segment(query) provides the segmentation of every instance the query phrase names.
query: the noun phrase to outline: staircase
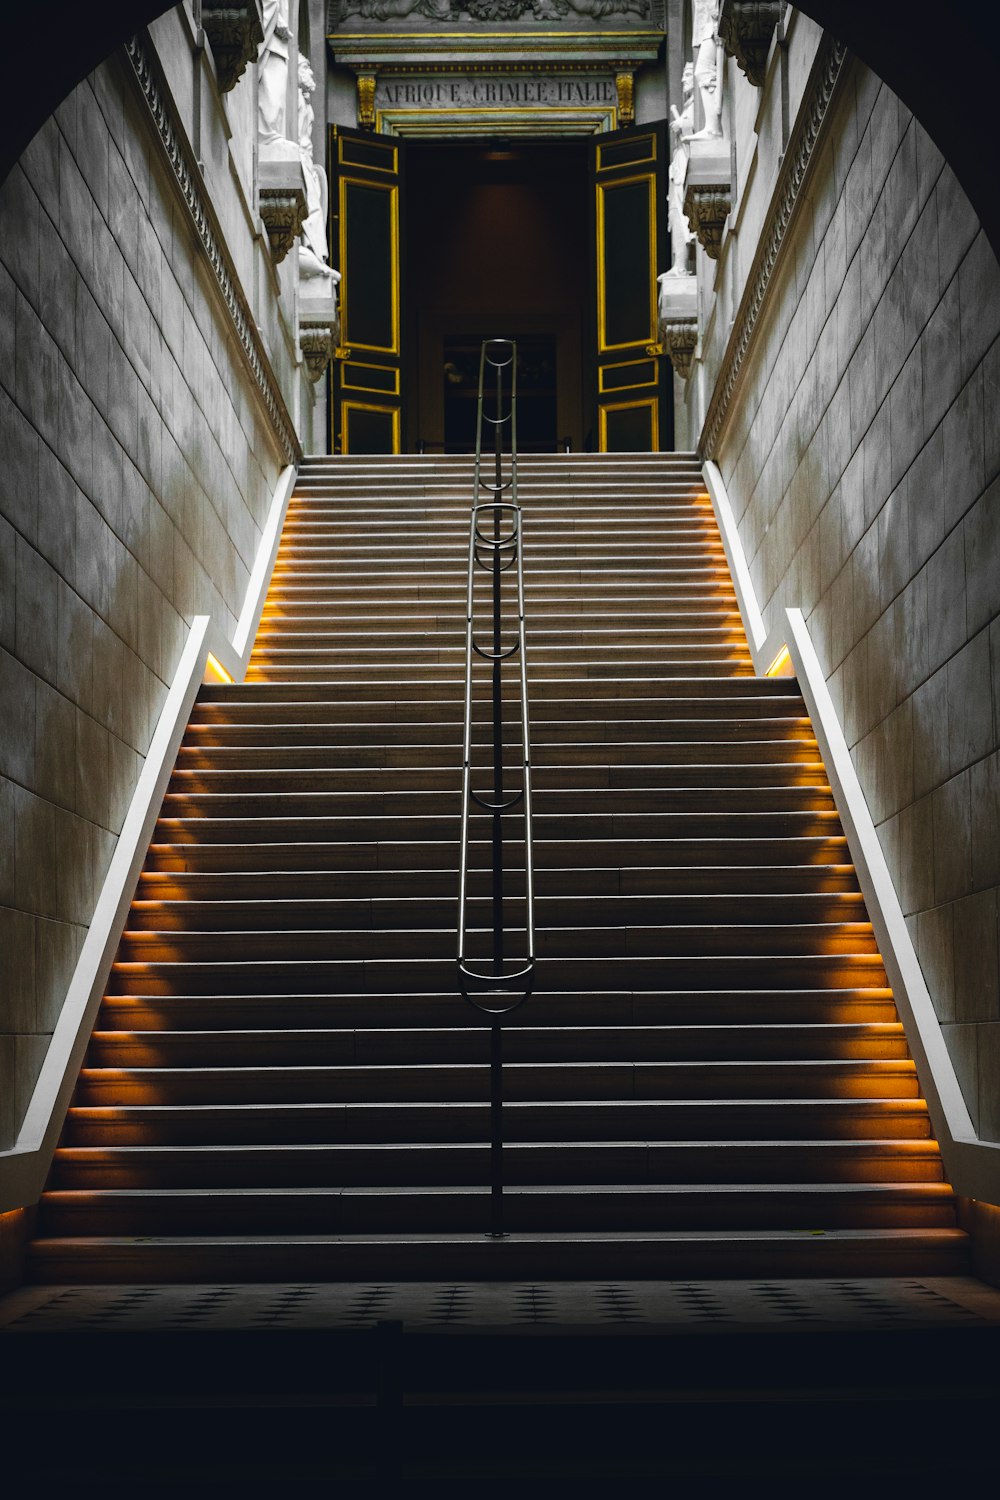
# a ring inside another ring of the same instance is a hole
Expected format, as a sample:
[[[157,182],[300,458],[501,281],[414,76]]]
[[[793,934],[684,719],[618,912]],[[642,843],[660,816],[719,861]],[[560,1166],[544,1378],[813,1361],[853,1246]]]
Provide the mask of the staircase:
[[[302,468],[246,684],[202,689],[162,811],[40,1213],[29,1273],[42,1282],[936,1275],[965,1270],[965,1242],[807,716],[793,679],[755,680],[711,506],[689,455],[530,458],[522,461],[536,822],[538,990],[504,1032],[509,1239],[488,1239],[488,1030],[456,994],[454,956],[469,459],[311,459]]]

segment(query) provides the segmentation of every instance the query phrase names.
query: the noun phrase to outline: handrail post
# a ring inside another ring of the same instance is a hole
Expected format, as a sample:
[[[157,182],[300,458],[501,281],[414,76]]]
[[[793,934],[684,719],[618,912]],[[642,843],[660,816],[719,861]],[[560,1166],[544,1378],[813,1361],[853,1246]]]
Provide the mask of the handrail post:
[[[502,1118],[502,1027],[500,1018],[496,1016],[491,1023],[490,1052],[490,1107],[491,1129],[490,1155],[491,1169],[491,1192],[490,1237],[495,1238],[504,1238],[503,1217],[503,1141]]]

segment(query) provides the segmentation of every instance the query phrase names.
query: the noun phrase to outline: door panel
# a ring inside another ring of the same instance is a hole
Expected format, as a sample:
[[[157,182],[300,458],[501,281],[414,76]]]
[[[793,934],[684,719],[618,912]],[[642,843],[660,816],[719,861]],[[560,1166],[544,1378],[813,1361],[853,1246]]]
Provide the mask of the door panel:
[[[400,357],[401,353],[400,275],[400,142],[340,128],[335,135],[331,155],[336,175],[337,239],[340,272],[341,345],[336,362],[333,393],[334,451],[357,453],[398,453],[401,449]]]
[[[671,432],[670,388],[658,340],[656,276],[667,264],[665,121],[597,137],[592,144],[592,173],[594,186],[595,344],[597,423],[598,451],[659,451],[661,440]]]

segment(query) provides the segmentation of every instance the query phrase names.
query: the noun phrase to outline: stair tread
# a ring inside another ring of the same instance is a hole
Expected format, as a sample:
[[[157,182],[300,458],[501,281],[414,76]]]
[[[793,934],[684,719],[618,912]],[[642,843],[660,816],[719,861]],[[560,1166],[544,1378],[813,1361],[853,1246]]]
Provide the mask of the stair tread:
[[[858,1228],[815,1231],[769,1229],[699,1230],[642,1230],[630,1231],[596,1230],[566,1232],[518,1231],[510,1236],[516,1242],[534,1241],[559,1247],[569,1240],[607,1241],[616,1245],[641,1240],[659,1244],[740,1240],[803,1242],[804,1237],[821,1232],[824,1238],[851,1241],[911,1241],[936,1240],[961,1245],[969,1243],[966,1232],[952,1228],[894,1228]],[[376,1244],[464,1244],[481,1245],[483,1234],[430,1230],[419,1233],[402,1233],[350,1235],[275,1234],[264,1237],[253,1235],[143,1236],[143,1246],[188,1244],[194,1247],[218,1245],[238,1246],[257,1243],[289,1244],[300,1243],[334,1244],[346,1241]],[[32,1243],[31,1254],[38,1255],[80,1247],[104,1245],[131,1248],[136,1242],[133,1236],[100,1235],[91,1237],[39,1238]]]
[[[584,1184],[506,1184],[504,1196],[517,1197],[667,1196],[694,1197],[707,1195],[876,1197],[897,1196],[945,1200],[954,1196],[949,1184],[942,1182],[845,1182],[760,1183],[612,1183],[591,1182]],[[194,1187],[47,1189],[42,1199],[49,1204],[90,1206],[101,1202],[120,1203],[149,1199],[179,1200],[252,1199],[321,1199],[333,1197],[392,1197],[422,1199],[441,1197],[490,1197],[489,1184],[405,1185],[396,1186],[340,1184],[333,1186],[228,1186]]]

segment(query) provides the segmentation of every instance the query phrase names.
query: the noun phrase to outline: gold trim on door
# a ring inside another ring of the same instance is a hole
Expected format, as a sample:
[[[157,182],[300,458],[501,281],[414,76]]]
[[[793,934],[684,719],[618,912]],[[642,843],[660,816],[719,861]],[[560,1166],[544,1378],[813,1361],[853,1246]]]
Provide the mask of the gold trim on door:
[[[398,357],[400,353],[399,225],[399,208],[398,185],[380,184],[361,178],[341,175],[339,181],[339,242],[342,279],[340,285],[341,303],[342,343],[353,351],[359,350]],[[347,232],[348,226],[346,202],[348,187],[357,187],[388,194],[390,202],[390,257],[392,342],[389,346],[364,343],[353,337],[349,330],[350,302],[350,271],[347,252]]]
[[[349,359],[343,362],[341,369],[341,385],[342,389],[386,396],[398,396],[400,392],[400,372],[398,368],[382,365],[376,365]],[[388,378],[388,383],[380,385],[371,375],[365,376],[364,371],[373,371]]]
[[[644,173],[596,183],[597,291],[598,313],[598,354],[642,348],[656,340],[657,327],[656,272],[656,227],[655,174]],[[619,188],[642,183],[646,185],[648,198],[647,207],[648,263],[650,269],[649,286],[649,324],[642,336],[622,343],[609,344],[606,337],[607,327],[605,256],[605,219],[604,198],[606,193]]]
[[[351,450],[349,445],[350,411],[361,411],[392,417],[392,454],[399,454],[401,449],[401,436],[400,411],[398,407],[381,405],[357,401],[343,400],[341,404],[341,453],[348,454]]]
[[[659,401],[655,398],[648,398],[643,400],[604,404],[599,407],[599,451],[603,453],[608,452],[607,441],[607,418],[609,413],[631,410],[649,409],[650,413],[651,439],[651,452],[659,452]]]
[[[656,161],[656,135],[633,137],[635,151],[644,143],[648,144],[649,150],[645,155],[636,155],[621,162],[604,159],[606,155],[610,157],[611,153],[625,149],[625,143],[619,141],[609,145],[597,143],[596,171],[599,173],[621,167],[633,167]]]
[[[601,395],[614,393],[623,389],[637,389],[649,386],[659,386],[659,373],[655,357],[636,361],[621,361],[598,366],[598,390]],[[608,373],[613,371],[631,371],[636,372],[635,378],[622,380],[616,384],[607,380]],[[649,378],[640,378],[638,371],[644,374]]]
[[[392,165],[383,165],[373,161],[351,160],[349,154],[351,148],[358,146],[363,148],[369,146],[369,140],[359,142],[350,137],[339,135],[337,139],[338,149],[338,165],[367,171],[382,172],[393,175],[398,174],[398,148],[394,143],[371,137],[370,144],[371,149],[383,148],[390,159]]]

